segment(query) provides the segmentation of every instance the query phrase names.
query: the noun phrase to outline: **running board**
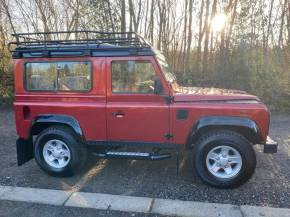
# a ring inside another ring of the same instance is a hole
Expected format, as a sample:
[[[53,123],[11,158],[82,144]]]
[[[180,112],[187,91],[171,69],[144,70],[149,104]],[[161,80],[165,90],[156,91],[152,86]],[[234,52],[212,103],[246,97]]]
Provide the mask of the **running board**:
[[[93,154],[99,157],[106,158],[125,159],[145,160],[153,160],[151,161],[157,160],[161,160],[166,159],[171,157],[171,155],[167,153],[167,154],[150,153],[134,152],[117,152],[107,151],[109,152],[101,153],[95,153]]]

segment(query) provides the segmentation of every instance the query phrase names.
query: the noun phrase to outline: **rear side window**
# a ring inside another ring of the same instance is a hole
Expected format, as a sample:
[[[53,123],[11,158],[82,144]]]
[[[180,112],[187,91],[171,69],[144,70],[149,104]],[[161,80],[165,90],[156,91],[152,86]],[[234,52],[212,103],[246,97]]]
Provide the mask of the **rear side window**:
[[[34,91],[90,91],[92,84],[92,72],[91,62],[85,61],[81,62],[33,62],[25,64],[25,86],[27,90]]]

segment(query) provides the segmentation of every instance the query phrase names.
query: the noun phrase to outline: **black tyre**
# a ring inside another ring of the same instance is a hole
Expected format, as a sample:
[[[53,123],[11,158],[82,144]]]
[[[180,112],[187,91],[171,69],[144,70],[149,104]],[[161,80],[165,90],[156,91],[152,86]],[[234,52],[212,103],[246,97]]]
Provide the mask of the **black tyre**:
[[[227,130],[218,130],[216,131],[211,131],[206,133],[200,137],[194,147],[193,158],[193,165],[198,175],[205,183],[215,187],[226,188],[230,188],[237,187],[250,179],[254,172],[256,165],[256,156],[252,144],[243,136],[235,132]]]
[[[50,127],[41,132],[37,137],[34,144],[34,156],[36,161],[42,170],[53,176],[60,177],[66,177],[74,175],[78,170],[82,168],[85,164],[87,156],[86,155],[86,148],[83,147],[80,141],[76,135],[71,129],[65,127],[53,126],[55,127]]]

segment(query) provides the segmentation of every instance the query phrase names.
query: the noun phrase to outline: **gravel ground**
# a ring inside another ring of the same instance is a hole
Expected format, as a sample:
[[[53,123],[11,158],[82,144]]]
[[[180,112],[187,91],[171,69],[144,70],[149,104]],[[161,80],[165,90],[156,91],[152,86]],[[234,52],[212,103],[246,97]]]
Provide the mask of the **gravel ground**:
[[[71,178],[57,178],[51,177],[41,171],[33,160],[20,167],[16,165],[16,155],[15,144],[16,136],[13,110],[1,108],[0,111],[0,169],[0,185],[6,185],[26,187],[32,187],[56,189],[63,189],[67,190],[71,189],[89,192],[108,193],[113,194],[139,196],[210,202],[227,203],[239,205],[254,205],[290,208],[290,115],[273,115],[271,125],[271,133],[272,138],[278,141],[280,146],[277,154],[269,155],[262,153],[261,147],[256,147],[257,157],[257,168],[255,174],[249,182],[238,188],[229,190],[218,189],[206,186],[196,176],[192,171],[190,153],[186,153],[182,159],[179,175],[176,174],[176,162],[175,158],[157,162],[126,160],[103,160],[90,156],[89,163],[82,173]]]

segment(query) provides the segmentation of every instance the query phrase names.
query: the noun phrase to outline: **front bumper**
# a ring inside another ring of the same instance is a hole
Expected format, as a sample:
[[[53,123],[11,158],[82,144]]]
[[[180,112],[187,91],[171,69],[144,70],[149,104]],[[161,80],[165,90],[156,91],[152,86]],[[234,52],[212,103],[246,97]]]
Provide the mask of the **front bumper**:
[[[278,144],[277,142],[273,140],[268,136],[267,139],[266,144],[264,144],[264,153],[277,153]]]

